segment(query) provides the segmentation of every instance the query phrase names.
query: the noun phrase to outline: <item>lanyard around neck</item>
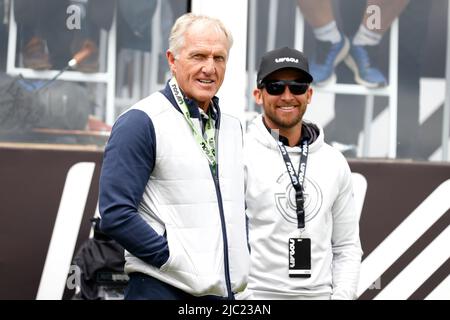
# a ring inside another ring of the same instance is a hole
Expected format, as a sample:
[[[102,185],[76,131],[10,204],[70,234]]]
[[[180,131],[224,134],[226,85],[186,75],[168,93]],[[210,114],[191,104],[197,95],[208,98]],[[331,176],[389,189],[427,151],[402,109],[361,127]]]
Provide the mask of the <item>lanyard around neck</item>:
[[[278,145],[280,150],[288,172],[293,187],[296,193],[295,195],[296,205],[296,211],[298,224],[298,228],[301,229],[305,228],[305,222],[304,199],[304,181],[305,177],[308,154],[308,142],[305,138],[302,144],[302,148],[300,162],[297,176],[293,165],[286,149],[286,148],[281,141],[278,141]]]
[[[177,104],[181,110],[183,114],[185,119],[192,130],[194,138],[202,150],[209,162],[211,167],[215,170],[216,165],[215,146],[215,132],[214,128],[210,114],[205,126],[205,131],[206,141],[202,134],[200,134],[192,121],[188,108],[175,78],[173,77],[169,82],[170,88],[175,98]]]

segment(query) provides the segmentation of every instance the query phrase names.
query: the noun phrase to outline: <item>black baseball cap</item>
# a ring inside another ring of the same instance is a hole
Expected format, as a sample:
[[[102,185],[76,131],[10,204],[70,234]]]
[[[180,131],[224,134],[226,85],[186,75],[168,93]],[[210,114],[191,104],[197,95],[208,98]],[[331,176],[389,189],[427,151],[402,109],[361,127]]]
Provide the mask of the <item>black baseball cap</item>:
[[[313,83],[313,78],[309,71],[309,65],[307,57],[301,52],[297,50],[286,47],[273,50],[266,53],[262,56],[259,68],[257,75],[257,85],[259,88],[265,78],[272,73],[278,70],[286,68],[291,68],[296,69],[302,72],[306,78],[305,80],[309,83]]]

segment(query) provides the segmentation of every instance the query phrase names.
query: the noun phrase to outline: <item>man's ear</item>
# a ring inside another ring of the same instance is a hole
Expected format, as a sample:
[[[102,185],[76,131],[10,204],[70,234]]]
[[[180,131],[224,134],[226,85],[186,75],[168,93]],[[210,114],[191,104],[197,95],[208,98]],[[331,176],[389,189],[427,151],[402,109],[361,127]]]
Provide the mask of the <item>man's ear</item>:
[[[255,89],[254,89],[253,93],[254,99],[256,103],[256,104],[261,105],[263,104],[262,94],[262,90],[257,88]]]
[[[307,92],[306,90],[306,98],[307,104],[310,104],[311,102],[312,97],[313,93],[313,87],[312,89],[310,85]]]
[[[176,71],[175,62],[175,55],[169,50],[166,51],[166,56],[169,66],[170,69],[172,74],[175,75]]]

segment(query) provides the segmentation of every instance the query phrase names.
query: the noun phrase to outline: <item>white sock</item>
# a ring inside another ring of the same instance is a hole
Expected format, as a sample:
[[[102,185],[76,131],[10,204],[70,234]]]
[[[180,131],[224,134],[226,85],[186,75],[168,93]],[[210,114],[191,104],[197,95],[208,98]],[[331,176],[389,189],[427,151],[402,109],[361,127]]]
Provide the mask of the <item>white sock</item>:
[[[368,29],[362,24],[361,24],[355,36],[352,41],[353,45],[358,45],[362,46],[367,45],[371,46],[378,45],[380,42],[382,38],[382,34],[372,31]]]
[[[328,41],[334,44],[340,42],[342,38],[335,21],[333,19],[333,21],[323,26],[318,28],[314,28],[313,31],[316,39],[320,41]]]

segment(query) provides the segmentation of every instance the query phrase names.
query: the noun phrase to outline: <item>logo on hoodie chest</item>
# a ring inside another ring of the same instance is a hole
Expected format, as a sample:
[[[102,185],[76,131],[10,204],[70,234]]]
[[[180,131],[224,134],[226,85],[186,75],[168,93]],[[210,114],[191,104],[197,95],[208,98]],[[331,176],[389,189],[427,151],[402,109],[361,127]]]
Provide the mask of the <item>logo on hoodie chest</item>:
[[[295,190],[289,176],[286,170],[277,180],[277,184],[286,191],[283,192],[275,193],[274,198],[277,210],[284,219],[290,223],[297,224],[296,206],[295,195]],[[323,194],[319,186],[315,181],[311,180],[307,177],[305,177],[304,184],[304,198],[305,218],[305,222],[312,221],[319,212],[322,206],[323,200]]]

